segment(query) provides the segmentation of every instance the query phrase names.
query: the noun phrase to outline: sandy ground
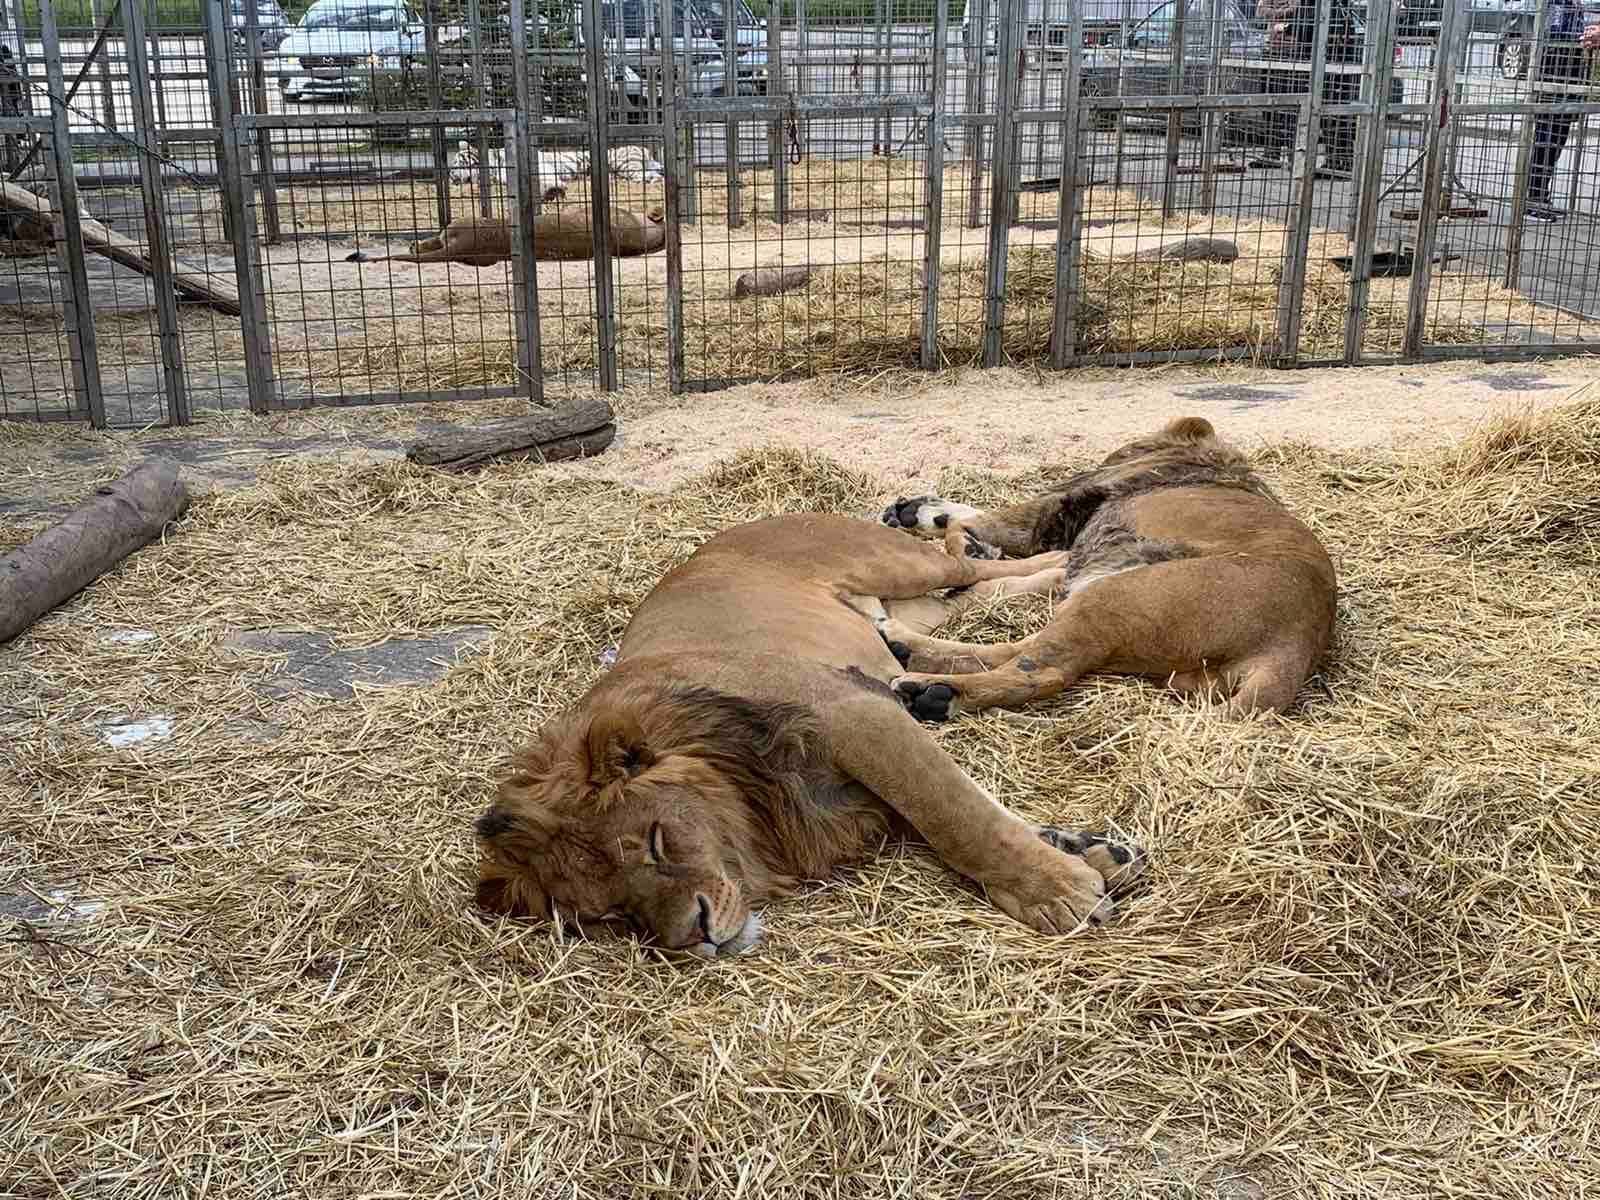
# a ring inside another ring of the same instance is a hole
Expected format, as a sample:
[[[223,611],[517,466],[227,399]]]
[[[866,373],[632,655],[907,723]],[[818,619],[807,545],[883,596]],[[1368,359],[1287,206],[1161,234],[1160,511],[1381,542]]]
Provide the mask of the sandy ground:
[[[1387,368],[1275,370],[1238,366],[1048,372],[958,370],[932,376],[900,373],[868,383],[834,377],[789,384],[754,385],[678,398],[619,394],[619,435],[609,451],[593,460],[548,468],[570,475],[612,479],[646,489],[664,489],[743,449],[777,445],[816,450],[902,489],[928,485],[947,464],[1008,473],[1042,464],[1082,462],[1179,414],[1205,415],[1226,437],[1247,448],[1275,442],[1300,442],[1336,450],[1441,445],[1511,406],[1559,404],[1600,381],[1600,359],[1570,359],[1530,364],[1449,363]],[[439,406],[307,411],[262,418],[228,415],[185,428],[99,434],[81,427],[0,423],[0,514],[37,515],[71,504],[93,484],[154,454],[178,456],[197,490],[248,484],[261,466],[288,458],[340,456],[353,463],[401,456],[408,441],[440,424],[470,424],[525,410],[514,401]]]

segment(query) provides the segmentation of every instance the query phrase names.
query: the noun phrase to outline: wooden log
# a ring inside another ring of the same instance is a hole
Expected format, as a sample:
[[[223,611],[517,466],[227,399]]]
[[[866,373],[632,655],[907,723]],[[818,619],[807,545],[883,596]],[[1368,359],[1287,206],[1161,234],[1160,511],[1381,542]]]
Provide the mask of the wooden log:
[[[409,446],[406,457],[414,463],[464,471],[494,460],[525,460],[551,462],[597,454],[608,446],[616,434],[615,415],[609,403],[597,398],[585,398],[555,410],[490,423],[483,426],[443,431]]]
[[[811,269],[808,265],[782,268],[762,268],[740,274],[737,278],[733,292],[734,298],[775,295],[805,286],[810,279]]]
[[[1160,245],[1139,250],[1128,257],[1135,261],[1168,261],[1197,262],[1204,261],[1226,263],[1235,261],[1240,254],[1235,242],[1213,238],[1189,238],[1181,241],[1164,243]]]
[[[188,267],[174,259],[173,274],[175,290],[186,297],[203,302],[229,315],[238,316],[242,312],[236,289],[226,278]],[[151,264],[135,241],[111,230],[97,220],[82,215],[80,225],[85,246],[95,252],[145,275],[152,274]],[[0,181],[0,208],[39,218],[49,227],[53,212],[47,201],[20,185]]]
[[[121,478],[97,489],[96,493],[60,522],[0,559],[0,644],[4,644],[143,546],[159,537],[168,523],[183,515],[190,497],[173,461],[158,460],[142,465]]]

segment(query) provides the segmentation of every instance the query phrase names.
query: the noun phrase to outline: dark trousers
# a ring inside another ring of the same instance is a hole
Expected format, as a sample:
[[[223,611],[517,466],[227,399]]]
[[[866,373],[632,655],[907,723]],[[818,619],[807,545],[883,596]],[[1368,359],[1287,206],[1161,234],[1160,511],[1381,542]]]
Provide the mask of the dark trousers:
[[[1329,166],[1348,171],[1353,165],[1357,124],[1356,118],[1351,116],[1330,116],[1322,118],[1322,137]],[[1285,158],[1293,156],[1298,125],[1298,110],[1292,109],[1273,109],[1266,117],[1265,149],[1268,157]],[[1323,100],[1330,104],[1351,103],[1359,99],[1360,76],[1328,73],[1324,75]],[[1269,94],[1304,94],[1309,82],[1309,75],[1297,72],[1268,71],[1264,90]],[[1316,150],[1313,146],[1312,154],[1314,162]]]
[[[1578,115],[1571,113],[1545,113],[1534,117],[1534,137],[1528,177],[1528,203],[1538,206],[1547,206],[1551,203],[1550,186],[1556,167]],[[1550,102],[1566,102],[1574,97],[1550,95]]]

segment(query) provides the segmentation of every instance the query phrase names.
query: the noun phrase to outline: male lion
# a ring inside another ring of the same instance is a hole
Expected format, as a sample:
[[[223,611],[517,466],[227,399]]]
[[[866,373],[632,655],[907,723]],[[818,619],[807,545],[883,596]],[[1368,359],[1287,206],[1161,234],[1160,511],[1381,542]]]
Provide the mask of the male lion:
[[[1026,824],[970,779],[912,718],[886,685],[900,667],[870,619],[884,611],[880,598],[909,598],[952,587],[991,594],[1053,577],[1064,557],[1048,554],[1004,563],[952,556],[873,522],[834,515],[787,515],[735,527],[714,537],[654,586],[628,624],[612,670],[514,757],[514,769],[476,826],[481,848],[477,903],[491,911],[517,915],[548,914],[577,923],[624,919],[669,947],[708,957],[741,952],[760,936],[751,907],[872,852],[887,835],[920,836],[953,868],[983,885],[998,908],[1042,933],[1064,933],[1111,916],[1107,885],[1130,878],[1140,866],[1133,853],[1100,837]]]
[[[1057,549],[1070,552],[1057,586],[1065,595],[1045,630],[1015,643],[980,645],[936,639],[902,621],[880,620],[883,634],[908,671],[893,682],[894,689],[920,719],[940,721],[962,710],[1012,706],[1055,694],[1094,670],[1155,677],[1178,691],[1224,696],[1239,715],[1285,710],[1332,639],[1336,598],[1335,568],[1314,534],[1286,510],[1239,452],[1219,441],[1207,420],[1189,416],[1115,451],[1098,467],[1068,479],[1060,490],[1010,508],[987,512],[931,496],[898,500],[881,514],[884,524],[943,539],[951,555],[1030,555]]]

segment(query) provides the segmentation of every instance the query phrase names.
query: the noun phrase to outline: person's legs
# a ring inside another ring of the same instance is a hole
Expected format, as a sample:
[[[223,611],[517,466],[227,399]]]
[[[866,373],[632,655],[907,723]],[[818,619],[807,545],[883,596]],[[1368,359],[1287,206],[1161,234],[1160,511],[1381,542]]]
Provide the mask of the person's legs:
[[[1551,182],[1576,117],[1570,113],[1546,113],[1534,117],[1534,137],[1528,177],[1527,204],[1530,209],[1548,209],[1552,207]]]

